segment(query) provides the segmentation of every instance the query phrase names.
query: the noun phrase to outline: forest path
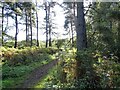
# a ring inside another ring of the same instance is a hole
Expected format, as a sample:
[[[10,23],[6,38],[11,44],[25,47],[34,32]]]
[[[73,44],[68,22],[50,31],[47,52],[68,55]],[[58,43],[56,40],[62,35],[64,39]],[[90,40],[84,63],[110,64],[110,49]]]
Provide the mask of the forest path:
[[[54,60],[49,63],[44,65],[37,68],[33,71],[32,70],[32,74],[31,72],[27,79],[23,82],[24,83],[20,85],[19,88],[31,88],[41,80],[42,78],[43,77],[48,74],[48,71],[57,64],[58,60]]]

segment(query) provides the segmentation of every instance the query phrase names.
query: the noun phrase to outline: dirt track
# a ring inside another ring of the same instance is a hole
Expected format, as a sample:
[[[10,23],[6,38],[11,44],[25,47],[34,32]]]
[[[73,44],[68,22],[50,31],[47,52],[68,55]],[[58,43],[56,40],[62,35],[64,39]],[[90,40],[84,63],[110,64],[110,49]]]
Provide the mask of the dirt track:
[[[59,60],[53,60],[53,61],[47,64],[35,69],[32,73],[31,72],[27,79],[23,82],[24,83],[17,88],[31,88],[40,81],[43,76],[47,75],[47,74],[49,70],[50,69],[56,65],[58,61]]]

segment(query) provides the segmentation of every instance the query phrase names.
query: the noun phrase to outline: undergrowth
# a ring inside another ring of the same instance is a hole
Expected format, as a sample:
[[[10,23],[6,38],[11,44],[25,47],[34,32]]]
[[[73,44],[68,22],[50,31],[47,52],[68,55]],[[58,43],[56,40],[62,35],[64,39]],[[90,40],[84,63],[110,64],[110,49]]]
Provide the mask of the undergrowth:
[[[120,84],[120,65],[118,62],[118,57],[108,51],[107,50],[103,52],[104,51],[95,50],[91,49],[87,49],[83,51],[76,53],[76,49],[72,49],[72,50],[65,49],[59,53],[59,58],[60,60],[58,65],[54,70],[47,78],[44,82],[44,88],[52,88],[61,89],[59,88],[66,89],[74,89],[97,88],[119,88]],[[76,79],[77,72],[81,72],[82,69],[84,73],[83,76],[78,79]],[[77,61],[76,62],[76,55],[79,61],[80,60],[81,63],[78,70],[76,66]],[[79,71],[76,71],[77,70]]]
[[[53,48],[44,48],[34,47],[30,48],[28,47],[24,49],[7,48],[2,47],[1,49],[2,53],[1,64],[2,62],[2,86],[3,88],[7,88],[11,87],[13,88],[19,86],[20,82],[21,84],[29,74],[32,71],[36,68],[45,64],[46,64],[55,59],[55,54],[57,51],[57,49]]]

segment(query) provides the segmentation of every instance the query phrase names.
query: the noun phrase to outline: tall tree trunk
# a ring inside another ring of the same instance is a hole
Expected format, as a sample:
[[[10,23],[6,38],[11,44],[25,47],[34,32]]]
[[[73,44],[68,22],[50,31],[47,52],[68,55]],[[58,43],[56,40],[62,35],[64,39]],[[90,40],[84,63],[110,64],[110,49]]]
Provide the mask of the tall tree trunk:
[[[37,6],[37,0],[36,1],[36,16],[37,28],[37,46],[39,46],[39,42],[38,35],[38,19]]]
[[[31,38],[31,47],[33,45],[32,38],[32,12],[30,12],[30,26],[31,36],[30,40]]]
[[[77,40],[77,51],[79,54],[79,51],[84,49],[87,48],[87,40],[86,33],[85,20],[84,15],[83,2],[77,2],[77,24],[76,28]],[[77,76],[75,77],[79,78],[84,74],[84,70],[81,70],[79,69],[81,62],[78,57],[77,60],[77,67],[76,65],[77,69],[76,71],[78,72],[76,72]]]
[[[76,4],[77,3],[73,2],[73,13],[75,19],[76,13]]]
[[[51,25],[49,28],[49,46],[51,47],[52,46],[51,35]]]
[[[52,22],[50,22],[50,5],[49,3],[48,10],[48,18],[49,28],[49,32],[48,30],[49,34],[49,46],[51,47],[52,46],[51,37],[51,28]]]
[[[2,46],[4,42],[3,39],[4,39],[3,36],[3,28],[4,16],[4,5],[2,8],[2,33],[1,31],[2,35]]]
[[[47,3],[45,3],[45,7],[46,15],[46,49],[48,46],[48,10]]]
[[[30,32],[31,34],[30,30],[31,32],[30,27],[30,13],[28,16],[28,29],[27,38],[29,42],[28,46],[29,45],[30,47]]]
[[[73,25],[72,20],[70,24],[71,24],[71,35],[72,37],[71,36],[72,48],[74,45],[74,34],[73,29]]]
[[[18,19],[17,15],[18,17],[17,12],[15,12],[16,14],[15,13],[15,18],[16,30],[15,37],[15,41],[14,48],[18,47],[17,46],[17,41],[18,29]],[[15,3],[15,8],[17,8],[17,3]]]
[[[72,38],[72,47],[74,47],[74,32],[76,28],[77,27],[73,28],[73,24],[75,24],[76,12],[76,3],[74,1],[72,5],[73,12],[73,16],[74,20],[72,21],[71,22],[71,32],[72,36],[71,34]]]
[[[27,10],[25,11],[26,15],[26,44],[27,46],[28,38],[28,19]]]
[[[77,79],[84,78],[84,75],[86,78],[86,75],[89,77],[87,81],[92,88],[97,87],[97,85],[99,85],[100,76],[99,78],[93,70],[93,68],[91,62],[92,61],[86,60],[81,60],[79,57],[79,51],[84,50],[86,47],[87,49],[87,39],[86,32],[85,19],[84,15],[83,2],[78,2],[77,5],[77,25],[76,29],[77,37],[77,54],[78,52],[76,59],[77,59],[76,64],[76,77]],[[89,72],[89,74],[86,73]]]
[[[87,48],[87,44],[86,31],[85,20],[84,15],[83,2],[78,2],[77,5],[77,31],[76,29],[77,35],[77,50],[79,51],[85,48]]]

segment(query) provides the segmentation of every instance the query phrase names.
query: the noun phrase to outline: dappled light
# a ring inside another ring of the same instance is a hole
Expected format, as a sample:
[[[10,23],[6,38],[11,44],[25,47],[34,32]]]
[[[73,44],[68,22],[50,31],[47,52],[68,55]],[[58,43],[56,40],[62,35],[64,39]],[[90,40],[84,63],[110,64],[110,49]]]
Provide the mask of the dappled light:
[[[1,70],[2,78],[0,89],[31,89],[50,90],[48,89],[57,90],[79,90],[92,89],[90,90],[99,89],[120,89],[120,11],[119,6],[120,8],[120,2],[103,2],[99,1],[93,2],[88,1],[78,2],[61,2],[61,0],[54,0],[54,2],[51,0],[43,0],[43,2],[38,0],[32,0],[28,2],[12,2],[0,1],[0,7],[1,11],[0,16],[1,23],[0,24],[1,30],[0,35],[1,35],[0,39],[1,43],[0,50],[0,66],[2,66]]]

